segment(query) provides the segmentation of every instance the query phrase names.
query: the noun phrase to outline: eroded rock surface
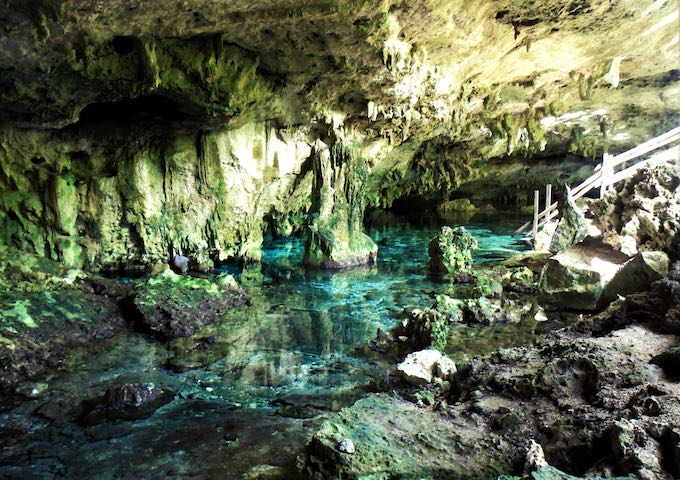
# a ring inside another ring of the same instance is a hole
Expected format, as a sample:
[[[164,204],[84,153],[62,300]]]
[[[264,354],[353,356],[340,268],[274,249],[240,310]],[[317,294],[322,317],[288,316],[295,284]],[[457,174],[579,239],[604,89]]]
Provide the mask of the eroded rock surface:
[[[439,235],[430,241],[429,246],[429,255],[430,257],[429,268],[432,273],[439,274],[455,274],[462,271],[469,270],[472,265],[472,252],[478,248],[478,243],[476,239],[466,231],[464,227],[453,227],[443,226]]]
[[[307,240],[305,245],[304,264],[324,268],[339,268],[376,263],[378,248],[371,238],[363,232],[364,204],[364,185],[367,175],[365,161],[355,147],[341,143],[328,148],[319,143],[313,159],[314,178],[310,224],[307,228]]]

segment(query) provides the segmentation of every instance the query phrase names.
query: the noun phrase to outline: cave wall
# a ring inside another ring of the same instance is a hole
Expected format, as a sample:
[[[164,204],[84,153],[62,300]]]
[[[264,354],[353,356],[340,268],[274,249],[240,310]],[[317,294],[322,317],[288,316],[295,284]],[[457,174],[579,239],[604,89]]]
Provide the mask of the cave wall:
[[[230,258],[258,259],[263,232],[267,226],[265,218],[283,234],[301,226],[303,212],[308,208],[311,180],[302,169],[312,151],[303,129],[278,130],[264,123],[249,123],[238,129],[213,132],[164,132],[160,134],[124,129],[85,134],[47,131],[3,130],[0,138],[0,242],[58,260],[74,267],[128,271],[145,268],[157,261],[167,259],[173,249],[190,257],[197,268],[211,267],[214,261]]]

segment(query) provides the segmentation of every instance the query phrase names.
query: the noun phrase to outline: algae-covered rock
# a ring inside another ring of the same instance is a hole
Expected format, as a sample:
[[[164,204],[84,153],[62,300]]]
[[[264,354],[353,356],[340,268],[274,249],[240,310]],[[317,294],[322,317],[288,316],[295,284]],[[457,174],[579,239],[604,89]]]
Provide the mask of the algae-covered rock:
[[[93,277],[81,271],[67,269],[62,265],[43,257],[0,248],[0,368],[0,389],[9,388],[34,377],[48,369],[58,367],[67,357],[70,349],[91,341],[110,337],[124,327],[125,322],[119,303],[129,297],[130,289],[111,280]]]
[[[372,264],[376,262],[378,247],[363,231],[364,203],[363,186],[367,176],[365,161],[351,145],[340,143],[327,148],[319,141],[313,163],[314,175],[313,198],[310,222],[307,229],[307,240],[305,245],[304,264],[311,266],[325,268],[340,268],[365,264]]]
[[[164,273],[140,282],[135,288],[134,303],[141,315],[140,322],[143,329],[165,338],[187,337],[192,335],[203,326],[215,322],[231,308],[244,304],[248,297],[241,289],[223,288],[210,280],[177,275],[167,269]]]
[[[472,252],[478,248],[477,240],[463,227],[453,227],[443,226],[439,235],[430,241],[429,246],[429,268],[432,273],[440,274],[455,273],[460,271],[469,269],[472,265]]]
[[[437,212],[443,215],[455,212],[475,212],[479,210],[475,205],[471,203],[469,199],[465,198],[460,199],[456,199],[440,204],[437,208]]]
[[[488,480],[510,470],[517,460],[512,453],[508,443],[474,426],[474,420],[467,419],[463,416],[451,418],[427,408],[421,408],[398,397],[384,394],[375,394],[361,400],[331,417],[322,424],[307,446],[304,458],[304,470],[312,479],[327,480],[353,478],[378,479],[401,478],[408,479],[431,478],[439,479],[456,478],[467,478],[473,480]],[[351,438],[356,448],[355,453],[350,455],[341,452],[338,447],[344,438]]]

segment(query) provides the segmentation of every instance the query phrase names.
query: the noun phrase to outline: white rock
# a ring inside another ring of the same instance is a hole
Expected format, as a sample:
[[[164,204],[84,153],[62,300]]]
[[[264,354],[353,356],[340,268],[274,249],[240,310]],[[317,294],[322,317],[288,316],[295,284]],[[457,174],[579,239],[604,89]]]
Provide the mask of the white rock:
[[[398,366],[398,371],[404,380],[415,385],[424,385],[432,382],[435,376],[447,377],[456,372],[455,363],[436,349],[426,349],[409,354]]]
[[[435,376],[442,379],[449,379],[456,373],[457,369],[455,364],[447,355],[442,355],[442,357],[436,362],[435,367]]]
[[[344,453],[351,454],[355,453],[356,449],[354,444],[352,440],[348,438],[344,438],[340,443],[338,447],[339,451]]]

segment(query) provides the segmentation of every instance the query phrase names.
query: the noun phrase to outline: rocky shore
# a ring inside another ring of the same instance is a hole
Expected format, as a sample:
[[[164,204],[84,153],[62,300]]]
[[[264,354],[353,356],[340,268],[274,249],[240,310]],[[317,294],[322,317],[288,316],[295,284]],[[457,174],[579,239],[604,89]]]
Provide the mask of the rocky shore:
[[[390,333],[379,335],[371,346],[383,352],[396,351],[405,361],[394,369],[392,391],[366,397],[327,420],[309,442],[304,460],[307,473],[314,478],[386,479],[391,478],[518,478],[549,479],[600,478],[674,479],[680,477],[680,356],[680,264],[674,239],[679,233],[680,178],[677,167],[670,166],[642,172],[590,206],[581,222],[599,227],[580,237],[575,235],[555,253],[518,256],[485,273],[459,264],[470,244],[458,246],[457,255],[448,254],[452,288],[464,282],[479,283],[484,276],[505,280],[496,295],[468,289],[467,300],[458,288],[455,300],[442,294],[430,308],[405,313],[403,321]],[[490,323],[513,321],[513,316],[529,315],[542,324],[567,325],[556,330],[549,328],[528,346],[501,349],[443,370],[431,352],[457,353],[447,346],[452,324],[483,320]],[[345,453],[339,446],[350,439],[355,451]],[[557,229],[572,228],[575,222],[563,218]],[[442,260],[432,249],[440,272]]]

